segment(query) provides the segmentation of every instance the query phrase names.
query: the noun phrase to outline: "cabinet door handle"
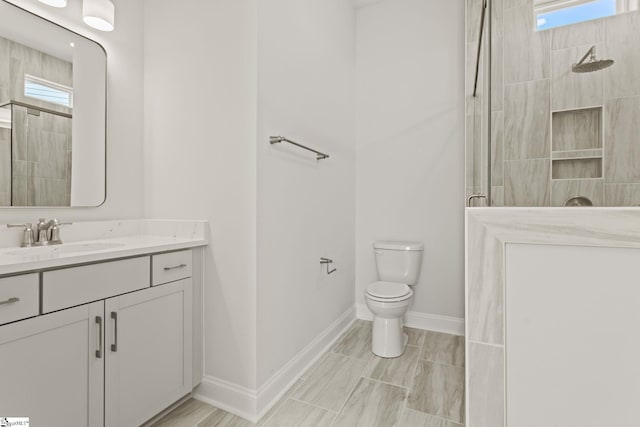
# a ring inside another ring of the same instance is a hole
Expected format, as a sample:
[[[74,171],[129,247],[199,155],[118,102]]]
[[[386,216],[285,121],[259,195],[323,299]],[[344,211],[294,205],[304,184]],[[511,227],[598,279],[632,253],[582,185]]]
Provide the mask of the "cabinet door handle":
[[[20,301],[20,299],[16,297],[13,297],[1,302],[0,301],[0,306],[5,305],[12,304]]]
[[[98,350],[96,350],[95,355],[97,359],[102,358],[103,348],[103,334],[102,321],[102,317],[100,316],[96,316],[95,320],[98,330]]]
[[[118,339],[118,327],[117,312],[111,312],[111,317],[114,321],[114,342],[111,346],[111,351],[113,352],[117,352],[117,348],[118,344],[117,345]]]
[[[168,271],[176,269],[188,267],[187,266],[186,264],[180,264],[175,266],[169,267],[164,267],[164,271]]]

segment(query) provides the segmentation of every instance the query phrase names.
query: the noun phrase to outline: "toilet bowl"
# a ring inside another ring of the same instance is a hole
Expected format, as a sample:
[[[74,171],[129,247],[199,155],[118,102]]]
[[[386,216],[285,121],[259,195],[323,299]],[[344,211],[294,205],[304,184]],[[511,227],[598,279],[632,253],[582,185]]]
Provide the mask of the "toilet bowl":
[[[404,352],[408,338],[403,331],[403,318],[409,307],[414,294],[410,286],[416,285],[420,273],[422,260],[423,244],[418,242],[383,241],[374,243],[374,251],[378,276],[379,280],[368,285],[365,292],[365,303],[373,314],[373,323],[371,348],[373,353],[379,357],[390,358],[401,356]]]
[[[394,358],[403,354],[409,337],[402,331],[403,323],[403,317],[408,309],[414,293],[406,284],[391,282],[374,282],[368,286],[365,295],[365,303],[374,315],[372,334],[372,352],[382,358]]]

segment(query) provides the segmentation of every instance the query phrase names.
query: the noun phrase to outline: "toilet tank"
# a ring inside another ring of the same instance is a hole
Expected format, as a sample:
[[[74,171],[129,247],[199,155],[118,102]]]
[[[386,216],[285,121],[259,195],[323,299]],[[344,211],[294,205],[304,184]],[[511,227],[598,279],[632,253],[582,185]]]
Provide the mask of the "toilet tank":
[[[402,283],[412,286],[416,284],[420,274],[422,264],[422,260],[424,245],[420,242],[388,241],[379,241],[374,243],[374,250],[378,280]]]

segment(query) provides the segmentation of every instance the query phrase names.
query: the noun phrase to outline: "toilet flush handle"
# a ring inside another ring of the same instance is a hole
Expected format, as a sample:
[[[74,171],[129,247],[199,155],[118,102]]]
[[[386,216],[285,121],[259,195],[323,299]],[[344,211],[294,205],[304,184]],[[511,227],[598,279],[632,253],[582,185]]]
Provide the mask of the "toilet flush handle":
[[[321,257],[320,260],[320,264],[326,264],[327,268],[327,274],[329,275],[333,273],[338,269],[335,268],[331,269],[330,271],[329,266],[329,265],[333,263],[333,260],[328,258],[325,258]]]

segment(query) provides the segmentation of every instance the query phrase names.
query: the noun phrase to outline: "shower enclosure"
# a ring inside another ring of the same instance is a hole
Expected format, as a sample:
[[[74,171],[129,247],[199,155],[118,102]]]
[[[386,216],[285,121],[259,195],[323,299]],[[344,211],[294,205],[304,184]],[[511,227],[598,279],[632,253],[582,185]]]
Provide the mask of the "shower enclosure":
[[[466,0],[466,190],[467,206],[640,206],[640,81],[636,76],[640,66],[640,16],[637,0]]]
[[[2,173],[0,177],[0,206],[70,206],[71,191],[72,145],[72,115],[16,101],[11,101],[4,104],[0,103],[0,166]]]

